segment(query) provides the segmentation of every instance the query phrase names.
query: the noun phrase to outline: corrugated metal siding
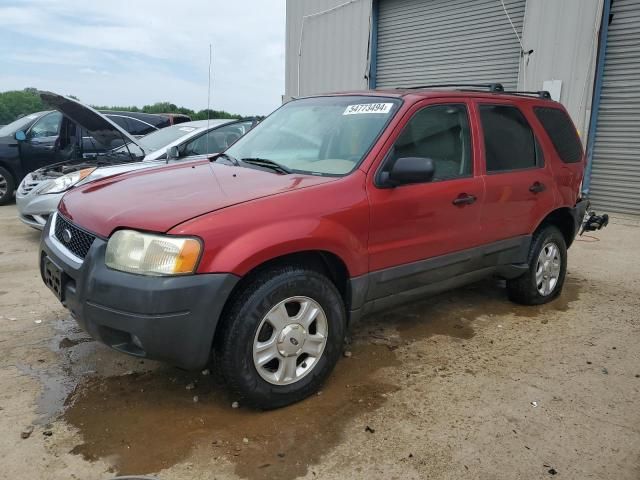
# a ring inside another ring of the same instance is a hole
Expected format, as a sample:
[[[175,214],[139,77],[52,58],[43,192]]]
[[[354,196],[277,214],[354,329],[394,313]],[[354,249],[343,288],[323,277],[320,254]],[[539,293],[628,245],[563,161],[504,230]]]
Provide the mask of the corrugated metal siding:
[[[503,83],[506,87],[514,90],[517,86],[521,48],[499,0],[380,0],[378,24],[377,88],[411,86],[425,84],[462,82]],[[518,32],[521,37],[526,0],[505,0],[505,5]]]
[[[518,89],[523,90],[542,90],[544,80],[562,80],[562,88],[560,101],[567,108],[583,139],[587,139],[588,123],[591,113],[591,103],[595,73],[600,21],[602,14],[603,0],[536,0],[527,2],[524,24],[523,42],[526,50],[533,49],[526,66],[521,68]]]
[[[345,90],[367,89],[368,85],[368,54],[370,34],[370,20],[373,0],[336,0],[287,0],[286,9],[286,58],[285,97],[291,97]],[[298,91],[298,54],[302,31],[302,54],[300,60],[300,82]],[[333,8],[340,8],[320,15],[310,16]]]
[[[609,26],[601,100],[598,116],[593,158],[592,174],[590,188],[590,197],[594,206],[605,211],[635,214],[640,214],[640,3],[636,0],[614,0],[612,7],[613,21]]]

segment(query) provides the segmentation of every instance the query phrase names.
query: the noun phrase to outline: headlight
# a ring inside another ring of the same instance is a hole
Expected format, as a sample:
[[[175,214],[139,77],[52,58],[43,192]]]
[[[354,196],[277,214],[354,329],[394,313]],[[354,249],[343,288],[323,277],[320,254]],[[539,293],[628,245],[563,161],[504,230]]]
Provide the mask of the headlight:
[[[198,239],[143,233],[132,230],[119,230],[112,235],[108,242],[105,257],[105,263],[110,268],[121,271],[146,275],[159,276],[189,274],[195,272],[202,248],[201,243]]]
[[[66,191],[91,174],[95,169],[95,167],[80,170],[57,178],[47,183],[42,190],[37,193],[41,194],[48,194],[61,193]]]

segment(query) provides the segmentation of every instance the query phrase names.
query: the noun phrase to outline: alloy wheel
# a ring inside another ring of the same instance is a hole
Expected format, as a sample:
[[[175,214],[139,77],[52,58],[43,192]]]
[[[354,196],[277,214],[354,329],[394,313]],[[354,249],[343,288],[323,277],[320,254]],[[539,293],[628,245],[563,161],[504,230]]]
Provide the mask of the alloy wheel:
[[[283,300],[269,310],[262,320],[257,330],[253,344],[253,355],[254,365],[259,375],[266,381],[274,385],[288,385],[299,381],[311,372],[320,360],[326,346],[328,335],[328,324],[326,315],[319,303],[309,297],[295,296]]]
[[[540,252],[536,266],[536,274],[535,276],[537,289],[541,296],[548,296],[554,291],[559,281],[561,269],[561,255],[559,247],[553,242],[548,242],[543,247]]]

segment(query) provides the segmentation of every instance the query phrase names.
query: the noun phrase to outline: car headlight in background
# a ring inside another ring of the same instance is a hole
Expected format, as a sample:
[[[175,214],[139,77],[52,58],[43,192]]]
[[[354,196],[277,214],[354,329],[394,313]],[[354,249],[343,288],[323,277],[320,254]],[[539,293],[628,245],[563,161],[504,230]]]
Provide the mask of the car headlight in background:
[[[90,175],[96,168],[86,168],[57,178],[47,183],[42,190],[37,193],[41,194],[48,194],[61,193],[66,191],[80,182]]]
[[[108,242],[105,257],[105,262],[108,267],[120,271],[145,275],[158,276],[192,274],[196,269],[202,248],[201,242],[194,238],[143,233],[132,230],[119,230],[112,235]]]

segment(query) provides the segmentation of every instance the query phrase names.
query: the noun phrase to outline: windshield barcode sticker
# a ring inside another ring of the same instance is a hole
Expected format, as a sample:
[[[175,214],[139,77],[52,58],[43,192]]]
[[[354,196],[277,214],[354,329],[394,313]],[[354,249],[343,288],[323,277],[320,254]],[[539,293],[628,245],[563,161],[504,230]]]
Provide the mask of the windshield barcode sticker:
[[[343,113],[343,115],[364,114],[388,114],[391,110],[393,106],[393,103],[370,103],[366,104],[357,104],[348,106]]]

